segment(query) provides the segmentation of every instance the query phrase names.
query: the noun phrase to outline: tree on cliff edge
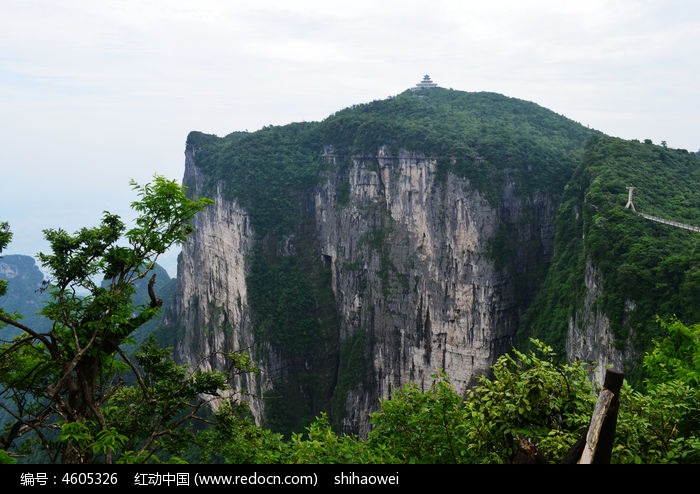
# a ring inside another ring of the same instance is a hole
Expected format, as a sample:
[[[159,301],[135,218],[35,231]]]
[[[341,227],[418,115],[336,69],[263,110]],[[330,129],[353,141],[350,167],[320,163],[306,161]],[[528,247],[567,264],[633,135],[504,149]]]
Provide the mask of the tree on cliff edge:
[[[185,195],[185,187],[156,175],[151,183],[142,186],[131,180],[131,185],[140,198],[130,204],[138,216],[129,231],[119,216],[104,211],[100,226],[81,229],[72,235],[61,229],[44,229],[44,235],[50,246],[51,253],[37,256],[50,275],[44,286],[52,296],[40,313],[53,321],[49,332],[39,332],[22,324],[20,317],[0,310],[0,326],[11,325],[23,333],[10,341],[4,337],[0,349],[0,405],[11,418],[0,438],[0,450],[12,451],[22,437],[28,436],[38,441],[50,462],[89,463],[99,454],[101,461],[112,462],[112,452],[129,439],[110,419],[109,403],[125,386],[120,377],[130,370],[138,385],[142,402],[159,401],[136,363],[131,361],[121,347],[138,327],[156,315],[162,303],[153,289],[155,275],[151,273],[159,256],[174,245],[183,243],[192,232],[191,219],[213,201],[206,198],[191,200]],[[178,374],[179,388],[168,391],[170,398],[192,399],[203,394],[215,394],[224,382],[222,376],[198,374],[187,377]],[[134,282],[149,278],[149,302],[142,305],[133,303]],[[12,238],[7,222],[0,225],[0,253]],[[173,408],[170,414],[182,413],[182,409]],[[149,357],[142,352],[142,357],[147,364]]]

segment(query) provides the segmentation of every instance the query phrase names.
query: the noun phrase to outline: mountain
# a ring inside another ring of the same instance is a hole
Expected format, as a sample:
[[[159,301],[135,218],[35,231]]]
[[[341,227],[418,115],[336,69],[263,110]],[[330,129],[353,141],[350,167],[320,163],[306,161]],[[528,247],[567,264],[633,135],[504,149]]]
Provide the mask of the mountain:
[[[177,336],[176,359],[206,368],[226,369],[226,352],[248,350],[262,371],[259,375],[233,378],[260,424],[287,433],[300,430],[322,411],[327,411],[338,431],[363,435],[370,429],[368,416],[394,390],[413,380],[426,389],[443,369],[457,390],[464,391],[504,353],[536,336],[557,345],[563,356],[598,362],[601,377],[606,365],[634,365],[649,336],[629,326],[637,320],[603,312],[618,309],[616,300],[633,307],[635,302],[603,290],[595,281],[605,271],[602,251],[592,258],[584,213],[597,222],[588,193],[606,189],[614,213],[647,228],[657,228],[624,208],[630,175],[615,175],[617,164],[600,161],[595,146],[605,147],[609,137],[533,103],[493,93],[428,88],[341,110],[320,122],[299,122],[219,137],[192,131],[187,138],[184,183],[192,195],[212,197],[216,203],[195,219],[195,232],[182,249],[174,305],[165,322]],[[696,155],[644,143],[628,143],[658,153],[669,166],[698,164]],[[671,282],[664,293],[647,310],[651,314],[678,286]],[[658,201],[649,212],[677,213]],[[665,188],[654,195],[671,193],[673,184],[659,180]],[[638,180],[639,193],[651,193]]]

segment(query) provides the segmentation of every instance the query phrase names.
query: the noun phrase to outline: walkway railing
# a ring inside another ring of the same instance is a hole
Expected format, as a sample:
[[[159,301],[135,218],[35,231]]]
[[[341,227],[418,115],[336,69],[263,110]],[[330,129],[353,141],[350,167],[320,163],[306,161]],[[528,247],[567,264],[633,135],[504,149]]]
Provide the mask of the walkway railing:
[[[643,217],[649,220],[688,230],[698,232],[700,232],[700,227],[692,225],[682,223],[668,220],[654,216],[639,212],[638,214]]]

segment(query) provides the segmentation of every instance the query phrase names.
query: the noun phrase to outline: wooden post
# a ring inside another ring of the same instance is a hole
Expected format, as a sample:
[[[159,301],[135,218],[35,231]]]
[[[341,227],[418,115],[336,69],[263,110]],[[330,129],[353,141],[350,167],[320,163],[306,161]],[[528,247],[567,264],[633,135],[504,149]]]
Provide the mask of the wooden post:
[[[608,369],[605,375],[604,384],[600,394],[587,432],[586,441],[579,463],[584,464],[610,464],[612,449],[614,440],[619,404],[619,395],[623,382],[624,377],[622,373]]]

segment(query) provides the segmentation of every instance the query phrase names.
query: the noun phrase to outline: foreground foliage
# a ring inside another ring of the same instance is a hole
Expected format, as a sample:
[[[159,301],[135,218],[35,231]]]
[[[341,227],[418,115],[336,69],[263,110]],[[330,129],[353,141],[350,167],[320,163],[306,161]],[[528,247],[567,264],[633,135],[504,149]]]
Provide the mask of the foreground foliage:
[[[140,198],[130,205],[138,215],[129,230],[119,216],[105,212],[99,226],[80,230],[72,235],[61,229],[46,229],[44,234],[52,252],[37,255],[50,277],[45,286],[51,297],[40,313],[52,322],[49,331],[40,331],[22,324],[19,316],[0,311],[0,322],[20,330],[21,334],[0,345],[0,405],[11,418],[6,424],[0,442],[1,449],[39,449],[46,461],[69,463],[111,462],[114,454],[137,438],[144,438],[138,455],[148,457],[166,437],[173,435],[173,423],[167,422],[184,410],[180,400],[185,399],[188,406],[195,395],[216,393],[224,384],[221,376],[196,374],[176,376],[178,388],[159,391],[158,386],[143,380],[140,369],[124,352],[122,346],[139,327],[157,315],[162,303],[153,290],[155,275],[149,278],[149,302],[139,305],[133,302],[134,284],[148,276],[154,268],[157,258],[173,245],[182,243],[192,232],[191,218],[212,201],[208,199],[191,200],[177,183],[156,175],[152,183],[141,186],[132,181],[132,186]],[[131,372],[140,389],[140,402],[162,407],[161,419],[148,434],[123,427],[123,414],[115,414],[111,405],[124,399],[123,372]],[[9,227],[4,224],[0,238],[0,249],[10,241]]]
[[[331,433],[323,415],[310,427],[308,441],[293,440],[291,457],[311,462],[326,458],[327,444],[332,443],[335,456],[348,462],[411,463],[559,463],[572,461],[570,454],[586,433],[599,392],[588,377],[592,367],[581,363],[561,364],[551,347],[533,338],[533,350],[526,354],[514,349],[511,354],[502,356],[493,367],[493,375],[480,377],[477,384],[463,397],[457,395],[444,375],[437,376],[429,389],[421,391],[415,383],[410,383],[382,403],[379,411],[372,415],[373,428],[366,441],[344,437],[342,442]],[[659,322],[665,332],[644,360],[647,378],[643,390],[635,390],[627,383],[623,384],[611,463],[700,463],[700,391],[696,382],[700,374],[700,325],[687,326],[674,319]],[[666,362],[673,362],[670,373]]]
[[[203,460],[230,463],[263,463],[406,464],[561,463],[578,461],[571,454],[586,433],[599,391],[590,379],[591,364],[561,364],[551,347],[537,340],[532,340],[533,351],[526,353],[515,350],[497,360],[491,376],[482,376],[465,396],[458,395],[444,375],[436,375],[431,386],[423,391],[416,383],[409,383],[381,403],[380,409],[371,416],[373,428],[366,439],[334,433],[326,414],[322,414],[302,433],[287,438],[255,426],[245,419],[233,420],[230,409],[221,413],[226,419],[201,435],[208,440],[207,448],[218,453]],[[686,326],[676,319],[670,322],[658,321],[666,332],[646,358],[647,379],[644,390],[635,390],[627,383],[622,387],[612,463],[700,463],[700,393],[697,388],[700,325]],[[659,362],[675,361],[673,374],[659,371]]]

